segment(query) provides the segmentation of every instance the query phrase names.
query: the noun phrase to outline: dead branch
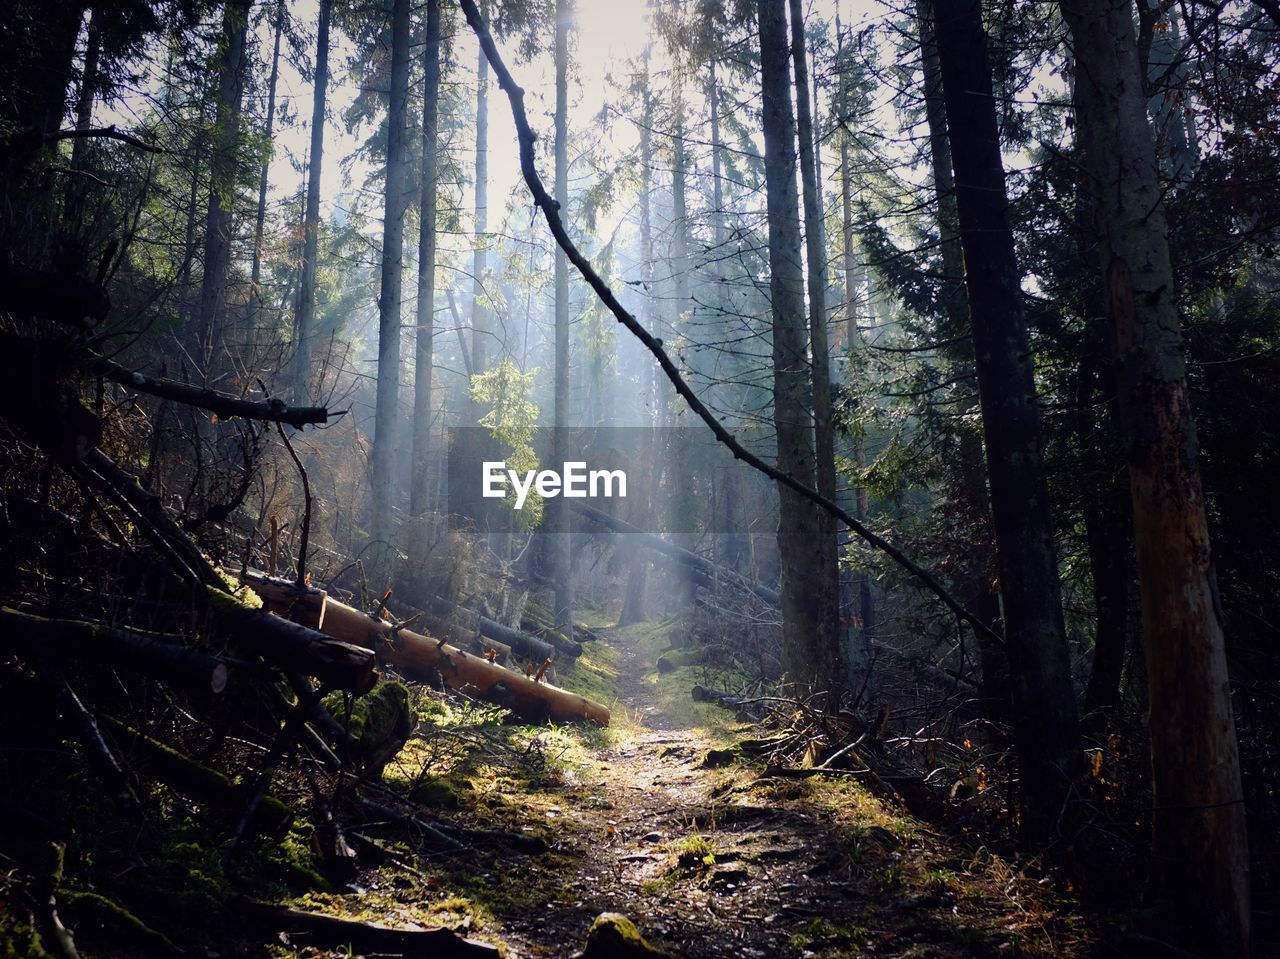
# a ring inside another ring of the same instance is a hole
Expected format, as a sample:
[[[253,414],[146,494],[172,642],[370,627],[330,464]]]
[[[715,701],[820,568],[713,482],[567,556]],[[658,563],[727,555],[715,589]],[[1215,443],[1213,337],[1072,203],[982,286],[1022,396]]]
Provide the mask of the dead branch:
[[[315,406],[291,407],[275,397],[263,402],[247,400],[214,390],[195,386],[130,370],[105,357],[96,357],[87,364],[87,370],[125,386],[164,399],[182,403],[212,412],[222,419],[241,418],[289,425],[300,430],[304,425],[326,423],[329,419],[341,416],[345,411],[331,414],[325,407]]]

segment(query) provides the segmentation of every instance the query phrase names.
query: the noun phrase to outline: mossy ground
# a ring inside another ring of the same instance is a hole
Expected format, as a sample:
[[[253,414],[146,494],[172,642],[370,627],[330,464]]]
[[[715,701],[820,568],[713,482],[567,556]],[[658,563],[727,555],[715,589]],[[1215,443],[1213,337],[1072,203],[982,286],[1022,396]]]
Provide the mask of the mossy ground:
[[[231,891],[329,914],[395,925],[440,925],[503,945],[511,955],[566,956],[580,948],[595,916],[610,910],[630,916],[654,945],[688,957],[909,955],[951,957],[988,955],[1042,957],[1084,954],[1091,935],[1072,904],[1057,903],[1051,890],[992,854],[941,835],[872,795],[851,775],[774,778],[733,750],[725,766],[704,765],[706,752],[761,733],[721,708],[691,701],[692,684],[733,682],[694,663],[663,673],[654,665],[680,627],[680,616],[617,631],[600,610],[590,621],[604,639],[587,643],[581,659],[556,671],[553,682],[610,706],[611,727],[510,724],[500,709],[409,687],[413,734],[383,772],[386,801],[413,813],[408,820],[348,826],[365,851],[356,876],[322,878],[316,831],[304,816],[283,838],[254,841],[230,871],[222,864],[214,819],[161,786],[146,801],[161,814],[140,840],[108,809],[88,800],[95,788],[64,750],[70,771],[36,773],[50,807],[88,833],[70,837],[67,870],[68,911],[85,929],[86,955],[128,955],[122,943],[166,935],[183,947],[284,956],[298,953],[286,943],[250,946],[232,919]],[[418,824],[425,819],[469,831],[462,851],[435,847]],[[0,959],[19,942],[34,956],[32,938],[12,920],[0,928]],[[281,772],[272,789],[305,811],[310,790]],[[519,849],[505,835],[543,841],[545,853]]]

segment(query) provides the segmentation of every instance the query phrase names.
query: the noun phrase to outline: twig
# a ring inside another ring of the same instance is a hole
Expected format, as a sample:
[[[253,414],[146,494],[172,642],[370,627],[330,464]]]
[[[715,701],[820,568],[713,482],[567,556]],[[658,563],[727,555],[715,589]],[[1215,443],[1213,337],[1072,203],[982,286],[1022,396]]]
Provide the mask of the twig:
[[[281,424],[277,422],[277,430],[299,473],[302,483],[304,498],[304,510],[297,561],[297,582],[299,586],[305,586],[307,576],[306,569],[313,500],[307,471],[293,447]],[[275,519],[273,515],[273,551],[276,533]],[[273,553],[273,565],[275,558]]]

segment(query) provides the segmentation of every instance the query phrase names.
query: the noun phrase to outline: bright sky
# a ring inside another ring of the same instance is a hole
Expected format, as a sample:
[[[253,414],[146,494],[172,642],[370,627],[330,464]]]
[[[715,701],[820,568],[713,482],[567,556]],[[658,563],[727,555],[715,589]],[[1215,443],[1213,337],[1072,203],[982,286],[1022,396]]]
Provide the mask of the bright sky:
[[[576,83],[571,88],[571,129],[592,125],[610,90],[606,78],[611,73],[621,81],[628,59],[640,56],[649,40],[648,10],[651,0],[577,0],[571,44]],[[326,128],[326,159],[322,179],[322,193],[328,214],[335,200],[354,186],[345,179],[339,160],[356,149],[358,139],[348,134],[338,118],[356,94],[343,68],[354,50],[336,30],[331,58],[330,121]],[[311,88],[291,66],[283,65],[278,96],[290,98],[299,123],[279,133],[270,177],[277,195],[298,185],[293,163],[304,164],[309,147]],[[490,77],[489,169],[491,225],[498,223],[505,200],[520,179],[514,129],[508,104]],[[531,123],[543,136],[550,136],[554,98],[554,72],[551,54],[540,55],[531,62],[516,62],[515,43],[498,45],[517,81],[525,88]],[[855,25],[885,10],[874,0],[811,0],[806,5],[812,15],[834,20],[838,4],[843,22]],[[460,80],[473,85],[478,45],[459,13],[457,45]],[[318,21],[318,0],[292,0],[290,8],[296,20],[312,25]],[[614,129],[614,148],[628,150],[636,131],[618,126]],[[263,57],[269,56],[271,38],[265,25],[258,38]],[[366,166],[353,168],[352,177],[358,182],[370,172]],[[654,49],[655,69],[661,61],[661,49]],[[461,145],[469,152],[472,141],[468,139]],[[470,207],[469,195],[463,205]]]

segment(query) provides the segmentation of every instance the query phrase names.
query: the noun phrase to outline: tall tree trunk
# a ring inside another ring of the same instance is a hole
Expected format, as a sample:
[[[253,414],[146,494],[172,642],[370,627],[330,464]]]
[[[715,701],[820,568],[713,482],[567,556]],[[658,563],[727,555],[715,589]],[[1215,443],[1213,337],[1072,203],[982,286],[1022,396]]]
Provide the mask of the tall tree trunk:
[[[416,348],[413,436],[413,464],[410,494],[410,515],[418,518],[429,510],[430,438],[432,423],[432,384],[434,360],[435,273],[438,176],[438,112],[441,70],[440,0],[427,0],[424,64],[422,135],[422,177],[420,197],[420,229],[418,253]]]
[[[210,163],[210,195],[206,220],[204,263],[198,322],[198,333],[207,373],[211,364],[221,365],[220,356],[223,344],[223,313],[226,305],[227,281],[231,250],[232,214],[236,185],[237,152],[239,148],[246,38],[251,0],[229,0],[224,6],[215,133]]]
[[[816,474],[810,417],[811,382],[806,355],[806,323],[800,229],[796,189],[796,129],[792,108],[786,9],[786,0],[758,0],[769,244],[770,284],[773,319],[774,408],[778,467],[802,483],[812,484]],[[792,680],[805,686],[830,689],[838,685],[840,678],[834,624],[819,612],[826,604],[821,563],[812,547],[821,533],[816,511],[811,504],[785,486],[779,485],[780,511],[778,538],[783,628],[783,665]]]
[[[1178,917],[1191,925],[1198,949],[1218,957],[1249,955],[1249,862],[1245,814],[1227,666],[1186,372],[1154,137],[1147,115],[1131,7],[1125,0],[1064,0],[1060,6],[1071,32],[1077,67],[1077,124],[1096,203],[1101,264],[1118,354],[1119,406],[1129,446],[1128,465],[1141,590],[1147,671],[1153,781],[1155,858]]]
[[[652,137],[653,117],[653,101],[650,83],[650,49],[646,47],[643,58],[644,69],[640,89],[642,112],[640,128],[640,168],[639,229],[642,288],[645,292],[644,317],[652,328],[651,310],[649,303],[653,282],[653,242],[651,196],[653,185],[652,173],[653,155]],[[643,550],[631,544],[628,579],[619,625],[627,625],[645,621],[644,603],[647,584],[648,561]],[[645,522],[651,515],[653,484],[652,467],[658,454],[657,430],[651,429],[649,448],[650,459],[644,486]],[[657,401],[657,374],[652,363],[645,366],[648,377],[646,391],[650,412],[655,409]]]
[[[99,22],[102,16],[91,13],[86,39],[86,49],[76,105],[75,127],[78,131],[90,129],[98,84],[99,61],[101,52],[101,32]],[[86,193],[86,179],[73,175],[68,182],[64,203],[64,221],[70,231],[78,232],[83,211],[83,203]],[[72,140],[71,169],[77,171],[83,170],[90,141],[87,137]]]
[[[563,250],[557,245],[554,263],[554,362],[553,462],[558,468],[565,460],[567,448],[569,389],[569,319],[567,258]],[[568,221],[567,117],[568,105],[568,33],[572,7],[569,0],[555,0],[555,86],[554,192],[563,217]],[[570,517],[563,496],[553,500],[555,522],[553,526],[553,580],[556,629],[571,639],[573,630],[570,537]]]
[[[471,313],[472,338],[471,353],[471,371],[474,376],[487,370],[487,354],[490,336],[485,298],[485,276],[488,258],[488,99],[489,65],[483,50],[478,52],[477,71],[477,82],[474,187],[474,241],[472,261],[472,290]],[[486,0],[481,4],[482,16],[488,21],[489,8]]]
[[[316,274],[318,251],[320,197],[328,76],[329,38],[332,0],[320,0],[308,166],[308,185],[303,228],[303,251],[296,331],[294,394],[299,401],[305,400],[310,390],[312,339],[314,331]]]
[[[826,258],[823,223],[824,209],[818,172],[802,6],[801,0],[790,0],[791,51],[795,74],[796,111],[805,229],[810,345],[812,360],[813,411],[817,491],[833,503],[837,497],[829,349],[826,308]],[[838,637],[839,599],[838,551],[835,520],[823,511],[817,517],[819,539],[811,546],[817,551],[820,582],[814,584],[813,601],[817,606],[813,614],[831,623],[831,634]],[[837,642],[835,653],[838,661],[842,653]]]
[[[400,432],[399,393],[401,373],[401,322],[404,221],[406,210],[406,130],[409,62],[410,0],[394,0],[392,11],[392,45],[390,95],[379,306],[379,337],[374,440],[371,467],[372,471],[371,536],[375,547],[370,554],[377,588],[390,576],[394,553],[393,513],[398,439]]]
[[[853,189],[848,132],[842,130],[840,138],[840,164],[843,254],[844,303],[846,331],[846,348],[850,355],[850,370],[854,368],[853,355],[861,346],[861,335],[858,325],[858,267],[856,253],[852,203]],[[870,576],[861,571],[856,578],[859,619],[861,626],[864,650],[869,649],[876,623]],[[853,491],[855,518],[862,523],[866,522],[869,511],[869,497],[865,484],[859,482]],[[865,442],[860,433],[852,441],[853,461],[860,469],[866,467]],[[842,88],[842,108],[846,117],[851,113],[847,86]]]
[[[1065,635],[1029,339],[1023,312],[1020,272],[1011,228],[992,83],[979,0],[954,0],[938,7],[937,41],[956,184],[956,198],[983,424],[1015,716],[1015,736],[1020,768],[1023,838],[1031,846],[1045,845],[1058,836],[1078,759],[1078,718]]]
[[[917,7],[930,159],[937,204],[936,217],[944,276],[942,280],[943,321],[940,338],[949,343],[941,351],[956,378],[972,378],[975,360],[969,329],[968,310],[952,160],[935,29],[934,0],[917,0]],[[982,441],[978,431],[967,424],[979,403],[966,395],[957,406],[958,455],[952,470],[951,494],[956,500],[967,523],[977,532],[966,546],[966,556],[959,572],[970,608],[994,629],[998,629],[1001,613],[997,590],[996,558],[991,547],[991,518]],[[985,636],[977,636],[981,681],[980,691],[984,715],[1002,723],[1008,720],[1011,708],[1008,658],[1005,651]]]
[[[264,300],[259,289],[270,163],[274,147],[273,140],[281,39],[286,13],[284,2],[280,0],[276,9],[273,49],[268,84],[268,96],[265,131],[267,144],[260,167],[258,197],[251,272],[252,295],[259,304]]]

